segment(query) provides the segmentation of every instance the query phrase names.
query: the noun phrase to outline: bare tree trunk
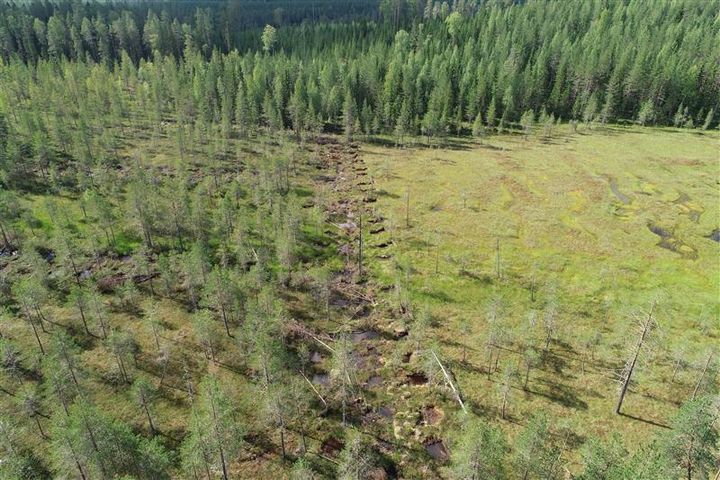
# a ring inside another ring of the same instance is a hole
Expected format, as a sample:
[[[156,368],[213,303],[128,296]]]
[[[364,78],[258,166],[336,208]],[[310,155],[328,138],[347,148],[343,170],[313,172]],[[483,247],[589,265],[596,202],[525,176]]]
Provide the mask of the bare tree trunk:
[[[281,427],[280,432],[281,444],[282,458],[284,462],[286,460],[286,456],[285,435],[285,429],[284,418],[283,420],[281,416]]]
[[[621,408],[631,380],[641,349],[651,329],[653,321],[652,317],[655,306],[654,302],[646,318],[642,324],[640,337],[635,347],[631,362],[627,365],[622,384],[619,396],[615,410],[615,414],[620,414]]]
[[[34,415],[34,419],[38,428],[40,434],[43,438],[47,438],[42,428],[41,424],[37,415]]]
[[[6,248],[10,248],[11,244],[6,231],[1,222],[0,225],[0,233],[2,233],[3,240]]]
[[[78,307],[82,322],[85,330],[88,335],[91,335],[88,327],[87,322],[84,311],[82,305],[78,304]]]
[[[524,384],[523,389],[526,390],[528,385],[530,372],[531,371],[531,367],[532,366],[528,365],[526,367],[526,372]]]
[[[671,382],[672,383],[674,383],[676,378],[676,376],[679,370],[681,362],[680,360],[677,360],[675,363],[672,375]]]
[[[440,367],[443,374],[447,382],[454,394],[463,411],[463,412],[467,413],[467,410],[462,399],[462,397],[459,390],[452,381],[449,375],[444,366],[443,366],[435,352],[431,350],[432,355]]]
[[[86,476],[82,467],[78,459],[74,449],[69,441],[67,441],[67,444],[73,456],[73,458],[80,474],[82,480],[86,480]]]
[[[32,327],[34,334],[42,354],[45,355],[45,351],[43,346],[36,328],[34,322],[30,320],[30,323]]]
[[[358,273],[359,277],[362,277],[363,253],[363,233],[362,216],[362,212],[360,212],[359,219],[359,237],[358,260]]]
[[[409,189],[406,193],[405,204],[406,210],[405,214],[406,227],[409,228],[410,226],[409,217],[410,219],[410,194]]]
[[[89,423],[87,421],[87,417],[83,416],[84,423],[90,440],[94,450],[98,453],[100,452],[94,433],[90,427]],[[105,466],[103,461],[99,459],[99,464],[101,472],[103,477],[106,477],[107,473],[106,474]]]
[[[222,446],[222,442],[220,441],[218,429],[217,424],[217,412],[216,412],[214,399],[211,395],[211,405],[215,427],[215,433],[218,438],[219,452],[221,460],[223,475],[224,480],[228,480],[228,475],[223,447]]]
[[[156,432],[152,418],[148,407],[146,398],[145,397],[143,393],[141,396],[141,401],[143,409],[147,417],[149,424],[151,432],[154,435]]]
[[[228,337],[232,338],[233,336],[230,331],[229,328],[229,323],[227,317],[225,306],[222,303],[220,306],[221,310],[221,314],[225,329],[228,336]]]
[[[708,356],[708,357],[704,367],[702,371],[701,375],[696,384],[692,396],[692,400],[695,400],[710,364],[713,356],[712,350]]]

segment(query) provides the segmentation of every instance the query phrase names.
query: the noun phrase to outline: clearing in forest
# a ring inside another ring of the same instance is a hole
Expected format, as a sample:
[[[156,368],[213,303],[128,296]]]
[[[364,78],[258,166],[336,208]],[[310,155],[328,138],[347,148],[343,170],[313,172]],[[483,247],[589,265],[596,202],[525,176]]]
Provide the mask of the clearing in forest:
[[[541,408],[587,435],[620,431],[632,444],[666,422],[690,393],[708,347],[718,341],[719,244],[712,234],[718,230],[717,133],[702,134],[671,129],[604,127],[572,133],[569,127],[550,139],[515,136],[491,137],[479,143],[468,140],[453,141],[451,148],[386,148],[378,142],[364,144],[363,155],[377,192],[376,213],[386,218],[384,231],[365,233],[373,267],[381,282],[401,286],[415,308],[427,309],[433,319],[432,337],[450,363],[468,401],[487,412],[499,409],[498,388],[505,371],[514,370],[513,395],[508,405],[507,428]],[[647,309],[658,299],[657,319],[660,327],[651,358],[644,361],[624,407],[625,416],[612,415],[617,395],[616,378],[624,361],[633,316]],[[684,347],[692,367],[673,378],[674,353]],[[529,348],[542,354],[533,362]]]

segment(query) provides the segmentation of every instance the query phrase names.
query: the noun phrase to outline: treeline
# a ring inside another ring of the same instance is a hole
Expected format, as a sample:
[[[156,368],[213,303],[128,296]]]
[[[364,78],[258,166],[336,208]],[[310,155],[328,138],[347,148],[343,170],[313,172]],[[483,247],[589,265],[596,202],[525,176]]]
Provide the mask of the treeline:
[[[260,47],[258,29],[268,22],[278,26],[297,24],[303,22],[325,22],[332,20],[372,19],[378,17],[377,1],[371,0],[356,1],[305,0],[289,2],[244,0],[232,2],[193,1],[168,3],[162,2],[125,2],[119,3],[77,2],[35,2],[21,3],[3,2],[0,17],[0,54],[5,60],[14,55],[27,62],[34,62],[42,58],[58,58],[62,56],[76,60],[101,61],[111,65],[120,59],[120,52],[124,50],[136,62],[141,58],[151,58],[155,50],[165,55],[181,56],[187,45],[209,54],[214,49],[227,52],[234,48],[242,51]]]
[[[245,124],[250,129],[260,125],[301,130],[318,125],[322,128],[344,127],[365,133],[438,136],[470,132],[471,126],[502,129],[529,113],[534,117],[593,122],[636,121],[640,123],[712,128],[717,124],[716,114],[720,95],[719,34],[713,24],[720,8],[716,2],[682,2],[637,0],[630,2],[597,0],[577,3],[534,1],[508,7],[494,3],[480,7],[464,2],[445,4],[425,3],[421,15],[412,15],[406,29],[395,30],[392,13],[409,11],[405,2],[387,10],[386,23],[328,23],[279,28],[266,37],[254,31],[251,40],[240,42],[240,53],[229,50],[239,44],[222,36],[230,30],[214,22],[211,10],[197,10],[191,24],[151,10],[141,22],[129,11],[118,12],[111,18],[85,16],[81,13],[51,16],[47,21],[27,15],[14,19],[12,9],[1,16],[0,37],[6,65],[21,62],[40,69],[45,60],[60,66],[64,59],[102,64],[114,71],[131,68],[155,72],[165,56],[171,57],[181,78],[193,84],[195,98],[204,97],[195,110],[207,117]],[[238,115],[237,103],[247,103]]]

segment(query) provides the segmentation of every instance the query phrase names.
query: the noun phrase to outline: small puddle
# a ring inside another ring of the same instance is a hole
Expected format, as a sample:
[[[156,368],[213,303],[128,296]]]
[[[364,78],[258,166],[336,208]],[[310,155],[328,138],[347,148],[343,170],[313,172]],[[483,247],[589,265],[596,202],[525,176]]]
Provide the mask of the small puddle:
[[[618,200],[620,200],[623,204],[627,205],[631,203],[631,199],[626,195],[621,192],[618,187],[616,180],[610,177],[609,181],[609,185],[612,192]]]
[[[684,258],[689,259],[696,259],[698,255],[696,250],[675,237],[671,231],[652,223],[648,223],[648,228],[652,233],[660,237],[660,241],[657,245],[663,248],[679,254]]]
[[[380,376],[373,376],[368,379],[367,384],[366,384],[368,388],[371,388],[381,386],[383,383],[383,378]]]
[[[315,351],[311,356],[310,361],[313,363],[318,363],[322,362],[323,358],[322,354],[318,353],[320,352]]]
[[[383,406],[378,409],[378,414],[386,418],[393,418],[394,414],[394,409],[391,407],[387,406]]]
[[[447,461],[449,457],[449,453],[442,440],[431,440],[425,443],[425,448],[427,452],[434,460],[442,462]]]
[[[712,231],[711,234],[707,237],[714,241],[716,242],[720,242],[720,228],[718,228]]]
[[[375,339],[379,337],[379,333],[375,331],[370,330],[368,331],[358,332],[351,334],[352,342],[356,343],[358,342]]]
[[[649,230],[656,235],[660,236],[663,239],[671,238],[672,237],[672,233],[665,229],[657,225],[650,223],[648,226]]]
[[[313,383],[325,386],[329,386],[330,384],[330,376],[327,374],[315,374],[313,377],[312,381]]]
[[[692,222],[698,223],[702,214],[704,213],[704,209],[701,207],[693,203],[690,197],[685,193],[681,192],[678,198],[673,203],[678,206],[683,210],[682,213],[688,215]]]

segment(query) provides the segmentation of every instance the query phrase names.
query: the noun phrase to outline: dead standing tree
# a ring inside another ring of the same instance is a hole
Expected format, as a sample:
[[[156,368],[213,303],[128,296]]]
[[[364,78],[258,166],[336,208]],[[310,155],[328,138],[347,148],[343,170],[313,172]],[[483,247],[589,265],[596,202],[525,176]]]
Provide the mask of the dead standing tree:
[[[657,302],[653,302],[649,311],[636,321],[637,329],[637,340],[632,349],[629,357],[620,375],[620,384],[619,395],[615,411],[616,414],[621,414],[621,409],[639,359],[641,355],[648,343],[653,332],[657,328],[657,323],[653,315]]]

